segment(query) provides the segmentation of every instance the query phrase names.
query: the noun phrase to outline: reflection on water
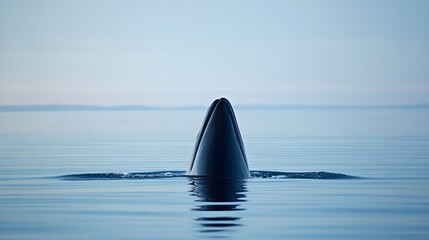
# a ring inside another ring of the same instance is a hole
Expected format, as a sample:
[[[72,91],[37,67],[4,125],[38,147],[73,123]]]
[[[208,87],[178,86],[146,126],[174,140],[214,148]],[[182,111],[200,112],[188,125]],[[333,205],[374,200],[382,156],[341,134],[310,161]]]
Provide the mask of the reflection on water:
[[[200,216],[195,219],[197,223],[198,227],[197,231],[202,233],[207,234],[211,237],[228,237],[222,234],[235,230],[242,225],[241,218],[237,215],[237,211],[246,210],[243,206],[242,203],[246,201],[246,195],[247,189],[245,180],[216,179],[202,178],[189,178],[190,186],[191,186],[190,195],[196,197],[194,211],[201,211]]]

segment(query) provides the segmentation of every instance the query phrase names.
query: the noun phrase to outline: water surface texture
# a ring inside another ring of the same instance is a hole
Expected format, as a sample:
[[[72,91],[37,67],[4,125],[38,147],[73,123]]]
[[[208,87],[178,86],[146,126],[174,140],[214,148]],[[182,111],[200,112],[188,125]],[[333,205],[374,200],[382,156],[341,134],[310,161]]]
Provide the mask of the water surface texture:
[[[325,109],[243,110],[237,109],[236,113],[244,141],[253,178],[239,181],[183,177],[190,160],[196,135],[204,116],[205,110],[45,112],[0,112],[0,239],[193,239],[197,238],[268,239],[429,239],[429,109]],[[299,177],[302,172],[306,178]],[[336,173],[345,175],[328,175]]]

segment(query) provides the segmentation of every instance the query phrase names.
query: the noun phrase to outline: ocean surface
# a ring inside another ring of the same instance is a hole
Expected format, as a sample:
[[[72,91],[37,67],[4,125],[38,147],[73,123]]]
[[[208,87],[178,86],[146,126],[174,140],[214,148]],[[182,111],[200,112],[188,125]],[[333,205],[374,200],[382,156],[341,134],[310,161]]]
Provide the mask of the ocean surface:
[[[253,174],[254,178],[243,181],[212,181],[188,178],[180,175],[189,165],[195,139],[204,117],[205,110],[89,111],[0,112],[0,239],[210,239],[215,238],[238,239],[429,239],[429,109],[273,109],[269,110],[235,109],[246,150],[251,171],[275,171],[293,173],[340,173],[352,178],[333,178],[305,179],[293,176],[260,178]]]

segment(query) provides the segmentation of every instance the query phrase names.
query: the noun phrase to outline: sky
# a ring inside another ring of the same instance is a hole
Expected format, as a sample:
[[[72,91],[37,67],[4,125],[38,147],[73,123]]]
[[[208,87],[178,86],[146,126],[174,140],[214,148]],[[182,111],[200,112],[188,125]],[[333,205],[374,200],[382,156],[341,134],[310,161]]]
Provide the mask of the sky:
[[[207,105],[215,98],[226,97],[236,104],[263,105],[299,104],[306,105],[396,105],[429,103],[429,1],[406,0],[402,1],[388,0],[329,0],[233,1],[229,0],[197,1],[161,0],[145,1],[41,0],[0,0],[0,105],[76,104],[95,105],[137,105],[170,106]]]

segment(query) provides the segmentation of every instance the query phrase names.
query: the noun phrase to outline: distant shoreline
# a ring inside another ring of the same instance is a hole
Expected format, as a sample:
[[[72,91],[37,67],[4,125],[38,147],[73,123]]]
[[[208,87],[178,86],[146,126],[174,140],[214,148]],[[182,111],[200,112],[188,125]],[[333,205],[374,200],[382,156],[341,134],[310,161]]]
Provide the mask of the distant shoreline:
[[[18,105],[14,106],[0,106],[0,112],[14,112],[47,111],[146,111],[169,110],[205,110],[207,106],[194,106],[172,107],[160,107],[140,105],[131,105],[109,106],[85,105]],[[239,105],[235,106],[236,109],[247,110],[308,110],[313,109],[315,110],[320,109],[345,110],[386,109],[429,109],[429,104],[416,104],[412,105],[376,105],[370,106],[348,105]]]

